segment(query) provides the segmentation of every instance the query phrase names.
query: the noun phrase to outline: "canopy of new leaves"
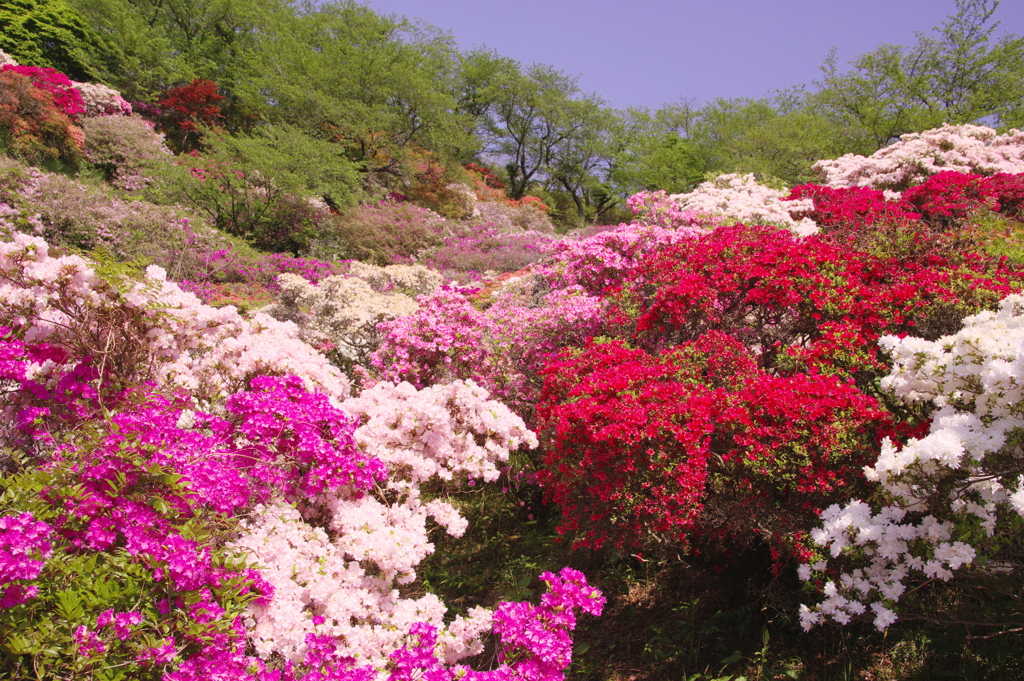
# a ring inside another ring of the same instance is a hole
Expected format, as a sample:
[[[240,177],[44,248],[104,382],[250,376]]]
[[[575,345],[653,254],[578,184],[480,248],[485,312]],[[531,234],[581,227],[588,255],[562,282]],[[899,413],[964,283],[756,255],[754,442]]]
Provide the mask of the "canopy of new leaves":
[[[484,49],[461,53],[450,34],[404,18],[384,16],[350,0],[299,4],[270,0],[23,0],[0,10],[0,44],[19,64],[53,67],[77,80],[100,80],[115,87],[164,133],[176,152],[202,151],[205,129],[218,128],[243,136],[285,126],[313,140],[335,145],[361,186],[334,192],[327,204],[344,207],[362,195],[398,191],[447,216],[459,211],[448,185],[467,182],[464,164],[482,162],[496,171],[510,199],[540,198],[556,222],[566,225],[611,221],[623,213],[625,198],[636,191],[662,189],[674,194],[695,187],[709,173],[752,172],[769,182],[797,184],[816,180],[815,161],[850,153],[869,154],[904,134],[947,124],[988,122],[1007,127],[1019,123],[1024,39],[1013,35],[993,38],[998,16],[995,0],[958,0],[956,13],[911,46],[885,46],[856,59],[845,72],[833,59],[825,60],[822,82],[790,88],[762,99],[720,99],[698,108],[683,100],[655,110],[614,111],[596,94],[581,92],[575,78],[543,64],[524,65]]]

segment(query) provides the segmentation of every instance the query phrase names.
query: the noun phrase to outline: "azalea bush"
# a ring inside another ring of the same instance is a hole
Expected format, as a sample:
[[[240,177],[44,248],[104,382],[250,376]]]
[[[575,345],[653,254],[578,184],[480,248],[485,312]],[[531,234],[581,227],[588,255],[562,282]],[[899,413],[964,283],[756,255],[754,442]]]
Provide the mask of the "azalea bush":
[[[440,245],[450,229],[445,219],[432,211],[408,202],[386,200],[375,204],[365,204],[354,207],[332,219],[310,242],[307,251],[310,256],[325,259],[355,259],[382,266],[408,261]]]
[[[45,173],[13,161],[0,159],[0,205],[5,207],[0,228],[6,226],[8,237],[17,231],[30,232],[45,239],[51,246],[87,250],[97,249],[120,261],[155,264],[165,269],[172,279],[206,280],[226,269],[215,254],[233,253],[232,263],[251,261],[253,253],[236,253],[240,249],[229,238],[213,229],[195,214],[176,206],[160,206],[141,200],[127,200],[114,194],[106,187],[87,184],[56,174]]]
[[[987,176],[1003,173],[1014,174],[1024,172],[1024,133],[1014,129],[1002,135],[990,127],[975,125],[945,125],[939,128],[902,135],[899,141],[883,148],[868,156],[849,154],[838,159],[817,161],[814,168],[828,185],[836,187],[862,187],[899,192],[922,183],[930,176],[944,172],[954,172]]]
[[[152,124],[137,116],[104,115],[86,118],[82,125],[85,138],[85,156],[96,168],[103,172],[105,179],[121,189],[138,190],[154,182],[149,169],[157,165],[169,163],[170,150],[164,146],[164,137],[155,131]]]
[[[800,576],[822,590],[825,599],[802,608],[801,619],[806,629],[830,619],[843,624],[867,617],[882,631],[897,621],[904,597],[927,582],[947,582],[970,567],[980,576],[981,594],[993,588],[1001,593],[1013,593],[1013,570],[999,569],[998,564],[1015,568],[1019,558],[1016,548],[1024,522],[1024,472],[1020,452],[1021,407],[1020,352],[1024,300],[1019,294],[1006,297],[995,312],[983,312],[965,319],[963,330],[931,341],[913,336],[881,338],[881,345],[892,358],[892,370],[882,383],[904,402],[934,408],[928,433],[902,444],[886,439],[876,460],[864,473],[875,485],[872,494],[833,505],[823,511],[820,526],[811,533],[816,554],[800,567]],[[1020,609],[1011,602],[1009,616],[1014,618]],[[930,618],[918,608],[915,617]]]
[[[5,67],[0,72],[0,149],[33,164],[55,164],[73,168],[81,161],[84,139],[82,132],[72,119],[54,100],[54,96],[50,91],[35,86],[31,78],[10,67]]]
[[[510,602],[449,620],[444,604],[432,594],[399,596],[398,588],[416,581],[415,567],[432,551],[429,520],[460,536],[467,522],[444,497],[424,498],[420,487],[435,478],[455,486],[495,480],[511,452],[537,443],[519,418],[473,383],[457,381],[427,388],[383,382],[351,396],[348,381],[318,353],[295,337],[296,328],[260,315],[246,321],[232,307],[215,311],[166,280],[164,271],[152,266],[141,280],[109,266],[101,271],[79,256],[51,256],[46,241],[19,233],[0,248],[0,369],[4,378],[0,513],[0,628],[5,671],[16,675],[40,670],[51,676],[105,674],[111,678],[179,679],[225,675],[240,679],[399,678],[429,672],[438,678],[502,678],[521,673],[559,679],[570,662],[576,609],[599,614],[604,599],[574,570],[542,575],[551,590],[538,606]],[[491,670],[473,671],[458,662],[484,649],[482,638],[494,632],[498,657]],[[417,281],[396,275],[395,286]]]
[[[752,174],[725,174],[701,184],[691,192],[667,197],[675,203],[676,210],[697,215],[706,218],[712,218],[719,224],[741,223],[760,225],[774,225],[790,229],[801,235],[814,234],[817,230],[816,224],[807,217],[794,218],[791,213],[811,206],[795,198],[783,203],[787,192],[761,185]],[[659,211],[653,208],[645,210],[657,216]]]
[[[800,238],[778,228],[734,226],[687,237],[640,260],[611,297],[603,334],[622,340],[594,341],[551,360],[538,413],[547,448],[540,478],[549,498],[563,510],[561,529],[581,545],[653,550],[702,542],[700,550],[718,552],[730,544],[740,548],[758,536],[778,552],[787,546],[800,553],[792,538],[807,532],[822,507],[864,484],[859,471],[873,458],[876,434],[892,427],[876,383],[888,366],[873,344],[884,334],[918,332],[936,336],[956,329],[963,310],[977,310],[1022,286],[1019,273],[993,262],[945,262],[936,254],[925,265],[868,255],[817,237]]]
[[[0,72],[7,72],[16,73],[25,77],[31,82],[34,87],[49,94],[55,107],[62,113],[74,121],[78,120],[85,112],[81,94],[74,86],[73,82],[64,74],[52,68],[18,65],[5,65],[0,68]]]
[[[668,548],[698,549],[719,554],[746,549],[755,541],[770,543],[776,558],[815,517],[815,510],[837,493],[847,493],[874,452],[873,433],[888,423],[877,402],[838,377],[802,374],[776,377],[760,368],[754,355],[739,340],[718,332],[710,332],[653,356],[618,341],[595,342],[550,361],[539,416],[549,443],[539,477],[546,496],[562,510],[561,533],[570,533],[577,546],[658,553]]]
[[[315,285],[305,278],[296,274],[282,273],[276,280],[282,294],[277,303],[264,311],[279,319],[292,321],[298,324],[301,336],[309,343],[330,351],[343,364],[365,364],[370,354],[378,348],[384,333],[377,328],[381,324],[413,313],[419,308],[413,297],[432,293],[442,282],[439,274],[422,266],[394,265],[383,268],[356,262],[349,266],[346,273],[323,278]]]
[[[453,276],[468,279],[481,279],[484,273],[499,273],[515,272],[540,259],[545,255],[545,246],[555,240],[549,233],[532,231],[512,232],[502,231],[491,225],[480,225],[456,231],[453,235],[445,237],[441,245],[419,257],[418,261],[424,265]]]

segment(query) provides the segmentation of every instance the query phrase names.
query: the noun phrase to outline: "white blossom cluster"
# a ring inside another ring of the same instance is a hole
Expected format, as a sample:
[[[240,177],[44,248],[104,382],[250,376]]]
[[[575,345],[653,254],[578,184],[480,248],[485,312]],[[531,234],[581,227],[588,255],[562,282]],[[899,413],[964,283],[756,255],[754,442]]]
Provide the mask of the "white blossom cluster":
[[[283,503],[257,509],[234,548],[251,552],[260,566],[261,576],[274,586],[274,596],[267,606],[251,606],[246,624],[257,653],[266,660],[276,653],[291,661],[301,661],[307,650],[306,637],[312,633],[331,636],[341,644],[340,652],[359,663],[383,667],[390,653],[406,644],[410,626],[424,621],[438,628],[445,661],[452,663],[465,656],[481,652],[480,636],[491,628],[491,612],[479,607],[445,625],[444,618],[447,608],[437,596],[403,597],[386,574],[375,574],[377,566],[391,567],[396,553],[423,555],[433,550],[425,538],[422,517],[404,505],[386,506],[366,495],[360,499],[339,500],[334,507],[336,514],[331,531],[310,524],[298,509]],[[336,530],[353,533],[352,538],[343,534],[336,536]]]
[[[80,93],[85,111],[84,116],[91,117],[110,115],[120,115],[127,116],[132,114],[132,107],[121,95],[118,91],[99,83],[85,83],[73,82],[72,86]]]
[[[0,50],[0,67],[7,66],[7,65],[16,66],[18,65],[15,59],[6,53]]]
[[[279,275],[277,280],[282,292],[277,303],[263,311],[277,319],[296,322],[305,341],[318,346],[330,344],[360,362],[379,345],[383,335],[377,329],[378,324],[415,312],[419,308],[412,296],[434,292],[443,280],[438,273],[418,265],[395,265],[382,268],[355,262],[348,274],[331,276],[314,285],[299,275],[286,273]]]
[[[245,320],[233,306],[214,308],[203,304],[196,296],[167,281],[162,267],[150,266],[143,281],[129,283],[123,291],[103,280],[90,263],[77,255],[50,257],[48,244],[40,238],[19,233],[9,242],[0,244],[0,323],[25,327],[25,340],[74,347],[90,341],[96,363],[117,357],[120,348],[142,341],[145,357],[133,358],[148,366],[157,383],[191,390],[201,404],[212,404],[243,387],[248,379],[259,374],[296,375],[303,379],[307,388],[340,400],[349,396],[349,381],[319,353],[298,338],[297,326],[258,314]],[[59,380],[58,367],[49,362],[35,368],[34,379],[41,382]]]
[[[415,567],[435,549],[429,541],[427,521],[430,517],[454,536],[461,536],[468,524],[455,508],[443,500],[423,501],[419,484],[438,478],[451,481],[456,475],[469,479],[495,480],[499,474],[496,464],[508,460],[509,452],[521,446],[537,447],[537,439],[520,418],[474,383],[458,381],[417,391],[412,385],[381,383],[342,403],[340,407],[360,420],[355,436],[358,447],[388,464],[389,478],[383,488],[365,496],[338,491],[292,506],[281,504],[257,512],[233,547],[248,550],[260,566],[261,575],[274,586],[275,595],[267,606],[251,606],[249,626],[258,653],[266,659],[276,653],[290,660],[300,660],[306,651],[306,634],[330,634],[342,643],[341,654],[378,667],[386,663],[389,654],[406,643],[410,625],[424,621],[438,627],[443,657],[448,664],[481,651],[480,635],[490,629],[491,613],[479,607],[445,625],[446,606],[435,596],[403,597],[397,587],[415,580]]]
[[[729,220],[745,224],[774,225],[787,228],[803,237],[818,232],[817,224],[809,217],[795,218],[794,214],[813,212],[814,208],[812,199],[782,201],[789,192],[772,189],[757,182],[754,174],[729,173],[705,182],[689,193],[672,195],[667,198],[674,201],[681,211],[689,211],[708,218],[714,218],[720,224]]]
[[[355,439],[368,453],[385,461],[395,473],[391,485],[403,480],[419,483],[433,477],[451,481],[458,474],[491,482],[500,476],[495,463],[506,461],[510,452],[524,445],[530,448],[538,446],[536,436],[526,427],[521,418],[501,403],[489,400],[488,391],[471,381],[456,381],[416,390],[410,383],[380,383],[343,402],[341,408],[363,420]]]
[[[848,154],[837,159],[817,161],[814,167],[826,184],[835,187],[865,187],[892,192],[899,192],[924,182],[932,175],[945,171],[976,174],[986,176],[1002,173],[1024,173],[1024,132],[1014,129],[1000,135],[992,128],[975,125],[945,125],[936,129],[902,135],[899,141],[877,151],[870,156]]]
[[[860,499],[828,508],[822,515],[823,525],[812,533],[812,539],[834,557],[857,557],[868,564],[824,583],[825,600],[812,608],[803,605],[800,616],[805,629],[828,618],[844,623],[872,608],[877,628],[884,629],[897,619],[892,608],[906,590],[905,581],[914,576],[949,581],[956,570],[976,560],[977,548],[964,540],[972,533],[995,536],[1001,511],[1024,515],[1024,454],[1013,440],[1024,426],[1024,296],[1016,294],[1003,299],[998,310],[966,317],[962,331],[934,341],[886,336],[879,343],[893,357],[894,367],[882,386],[909,402],[931,402],[936,408],[928,435],[899,448],[886,438],[876,464],[864,469],[867,478],[878,483],[886,503],[876,512]],[[825,560],[799,567],[803,580],[824,578]]]
[[[445,187],[455,199],[460,209],[464,211],[466,218],[476,218],[480,216],[480,211],[477,206],[478,202],[477,196],[471,187],[465,184],[459,183],[450,183]]]
[[[442,275],[434,270],[420,265],[392,265],[384,267],[380,267],[358,261],[352,261],[348,273],[349,277],[356,277],[366,282],[375,290],[381,292],[399,292],[411,297],[433,293],[444,281]]]

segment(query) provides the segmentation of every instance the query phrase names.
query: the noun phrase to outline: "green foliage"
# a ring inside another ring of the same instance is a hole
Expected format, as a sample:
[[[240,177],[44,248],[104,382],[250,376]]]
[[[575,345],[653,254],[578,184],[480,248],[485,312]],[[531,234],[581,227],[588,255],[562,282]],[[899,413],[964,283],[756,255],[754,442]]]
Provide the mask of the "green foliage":
[[[305,249],[312,238],[319,232],[321,222],[329,216],[326,204],[319,205],[301,196],[288,192],[270,178],[236,163],[228,152],[214,152],[208,159],[182,155],[177,164],[158,172],[158,182],[147,192],[159,203],[180,201],[206,217],[217,229],[244,240],[253,247],[275,252],[298,252]]]
[[[756,100],[747,99],[717,100],[701,109],[692,139],[700,154],[706,158],[706,166],[720,172],[741,172],[776,178],[790,186],[818,180],[812,166],[818,159],[837,157],[854,150],[844,131],[812,107],[805,92],[797,89],[778,93],[773,97]]]
[[[287,251],[295,253],[306,250],[311,240],[318,235],[329,216],[329,207],[342,208],[352,205],[362,196],[358,171],[339,145],[315,139],[287,124],[260,126],[252,136],[231,135],[224,131],[207,131],[205,141],[209,148],[203,157],[180,156],[177,164],[163,167],[156,172],[158,180],[147,192],[148,197],[161,203],[184,202],[208,217],[217,228],[247,241],[255,247],[276,252]]]
[[[99,66],[111,47],[63,0],[9,0],[0,4],[0,49],[13,57],[19,64],[53,68],[78,81],[98,80]]]
[[[707,159],[703,158],[698,144],[690,137],[698,113],[687,103],[664,105],[655,112],[644,109],[628,109],[622,116],[622,125],[616,130],[614,166],[611,174],[613,182],[624,193],[663,190],[670,194],[681,193],[691,190],[702,181],[709,168]]]
[[[266,179],[282,190],[293,194],[320,198],[336,209],[351,206],[364,197],[361,190],[357,164],[348,159],[342,146],[309,136],[297,127],[283,124],[258,126],[252,135],[232,135],[214,132],[206,138],[213,151],[206,156],[218,162],[231,162],[251,174]]]
[[[261,35],[259,64],[253,69],[252,78],[243,88],[243,99],[269,121],[292,124],[319,138],[340,142],[350,157],[368,172],[382,178],[404,174],[409,154],[419,147],[457,157],[475,148],[464,121],[455,113],[454,78],[457,56],[452,38],[436,29],[378,15],[366,7],[347,1],[302,5],[297,12],[284,12],[276,17],[275,31]]]
[[[836,124],[849,129],[869,147],[879,148],[905,133],[938,127],[944,123],[957,124],[975,122],[994,115],[1002,126],[1020,123],[1019,105],[1024,92],[1024,38],[1008,34],[992,45],[992,35],[998,23],[992,20],[1000,0],[956,0],[957,13],[935,28],[932,36],[920,33],[914,46],[885,45],[854,60],[850,72],[840,72],[833,52],[822,66],[824,78],[812,99]]]
[[[284,5],[275,0],[66,0],[85,20],[90,29],[104,38],[112,48],[102,68],[101,78],[119,89],[128,100],[149,100],[156,94],[171,86],[185,84],[197,78],[213,80],[227,88],[255,72],[253,61],[257,35],[273,25],[271,17],[274,10]]]

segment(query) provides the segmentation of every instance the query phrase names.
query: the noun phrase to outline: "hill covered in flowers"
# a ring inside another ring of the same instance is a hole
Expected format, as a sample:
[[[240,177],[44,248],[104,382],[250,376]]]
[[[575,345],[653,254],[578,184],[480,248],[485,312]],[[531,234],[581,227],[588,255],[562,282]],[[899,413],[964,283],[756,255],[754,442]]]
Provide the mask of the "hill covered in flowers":
[[[506,195],[490,168],[468,166],[466,182],[445,184],[445,201],[393,193],[342,210],[326,188],[353,182],[344,164],[324,163],[323,185],[304,187],[285,171],[289,154],[331,152],[285,134],[257,150],[201,124],[197,101],[220,102],[201,82],[164,101],[178,121],[145,119],[116,90],[47,68],[6,63],[0,73],[0,125],[9,154],[0,157],[0,668],[9,678],[298,679],[829,678],[856,670],[867,678],[923,678],[951,667],[992,679],[1019,675],[1024,477],[1020,380],[1024,297],[1024,133],[953,124],[905,135],[872,153],[815,162],[820,181],[788,187],[745,173],[720,174],[680,193],[644,190],[628,198],[628,223],[556,230],[538,197]],[[192,136],[207,135],[208,147],[185,150]]]

